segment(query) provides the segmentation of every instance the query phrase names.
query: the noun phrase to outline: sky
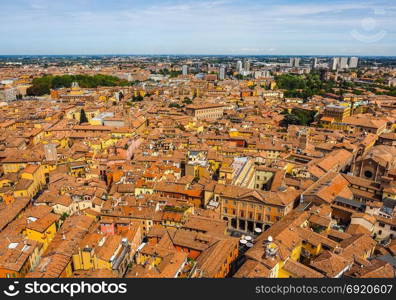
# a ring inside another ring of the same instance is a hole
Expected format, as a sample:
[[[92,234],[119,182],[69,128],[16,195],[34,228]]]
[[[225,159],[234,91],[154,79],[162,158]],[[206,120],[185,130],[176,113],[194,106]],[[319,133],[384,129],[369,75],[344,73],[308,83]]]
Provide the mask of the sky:
[[[0,0],[0,55],[103,54],[213,54],[248,55],[396,55],[396,0],[390,0],[248,0],[110,0]]]

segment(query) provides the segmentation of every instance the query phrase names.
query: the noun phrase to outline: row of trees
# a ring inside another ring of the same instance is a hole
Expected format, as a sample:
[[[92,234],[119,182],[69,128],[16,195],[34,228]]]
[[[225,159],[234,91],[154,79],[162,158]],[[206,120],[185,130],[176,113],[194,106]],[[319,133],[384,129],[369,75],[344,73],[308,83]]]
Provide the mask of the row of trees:
[[[281,122],[281,126],[287,127],[289,124],[292,125],[299,125],[308,126],[314,121],[315,113],[314,111],[309,111],[301,109],[293,109],[290,114],[287,110],[281,113],[285,115],[285,116],[283,120]]]
[[[364,93],[360,88],[373,92],[379,95],[384,94],[382,95],[396,96],[396,87],[390,87],[386,85],[386,80],[382,78],[376,80],[375,84],[368,85],[351,81],[343,80],[337,83],[332,81],[321,80],[320,74],[314,73],[301,75],[286,74],[280,75],[275,77],[278,88],[286,90],[285,95],[287,97],[293,97],[307,99],[315,95],[323,95],[326,93],[330,93],[337,94],[341,96],[350,91],[356,95],[360,95]],[[338,88],[337,93],[335,88]]]
[[[193,102],[189,97],[185,97],[183,101],[181,102],[185,105],[188,105],[193,103]],[[177,103],[173,102],[169,104],[168,107],[179,108],[183,107],[184,106]]]
[[[321,80],[320,75],[315,73],[310,74],[300,75],[287,74],[283,74],[275,77],[276,85],[277,83],[278,88],[286,90],[285,95],[287,97],[295,97],[304,99],[308,99],[314,95],[322,95],[326,93],[331,93],[336,85],[333,81],[327,81]]]
[[[95,88],[99,86],[125,86],[129,85],[129,81],[113,76],[98,74],[93,76],[87,75],[68,75],[56,76],[48,75],[38,78],[33,79],[32,86],[27,90],[27,94],[31,96],[41,96],[49,93],[50,89],[65,88],[70,88],[73,82],[77,82],[81,88]]]
[[[170,76],[172,78],[176,77],[182,74],[182,72],[180,71],[170,70],[166,68],[159,70],[159,74],[166,76]]]

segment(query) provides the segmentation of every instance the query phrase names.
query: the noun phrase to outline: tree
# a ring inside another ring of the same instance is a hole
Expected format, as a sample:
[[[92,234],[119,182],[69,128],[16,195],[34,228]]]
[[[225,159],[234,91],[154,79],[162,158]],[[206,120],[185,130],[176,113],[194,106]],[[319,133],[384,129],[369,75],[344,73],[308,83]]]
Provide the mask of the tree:
[[[311,111],[308,111],[300,109],[293,109],[292,112],[292,114],[296,115],[300,122],[300,125],[304,125],[305,126],[310,125],[314,120],[314,118],[315,112]]]
[[[55,76],[47,75],[39,78],[35,78],[32,83],[32,87],[28,89],[27,94],[33,96],[40,96],[49,93],[50,89],[65,88],[70,88],[73,82],[77,82],[81,88],[95,88],[99,86],[125,86],[132,85],[127,81],[114,76],[99,74],[92,76],[86,75],[71,75]]]
[[[159,71],[159,74],[164,75],[168,75],[170,73],[168,69],[166,68],[162,69]]]
[[[351,92],[355,95],[361,95],[364,93],[360,90],[357,90],[355,89]]]
[[[189,97],[185,97],[183,101],[184,104],[192,104],[193,103],[191,99]]]
[[[140,95],[136,96],[133,96],[132,98],[132,102],[139,102],[143,101],[143,97]]]
[[[177,103],[173,103],[175,102],[171,103],[168,105],[168,107],[173,108],[180,108],[180,105]]]
[[[281,111],[280,114],[285,115],[289,114],[288,110],[287,109],[283,109],[282,113]]]
[[[305,79],[301,76],[297,76],[289,74],[283,74],[285,75],[280,75],[275,78],[277,86],[282,89],[292,90],[301,89],[305,89],[307,85],[307,83]]]
[[[300,125],[300,121],[298,117],[295,115],[291,114],[287,114],[281,122],[281,126],[287,127],[289,125]]]
[[[69,214],[65,213],[63,213],[60,218],[63,222],[64,221],[68,218],[66,217],[69,217]]]
[[[49,85],[44,82],[41,82],[34,84],[30,87],[27,90],[27,95],[32,96],[40,96],[51,93],[50,92],[50,88]]]
[[[287,113],[287,110],[285,110],[281,113],[286,113],[284,118],[281,122],[282,126],[286,127],[290,124],[295,125],[300,125],[307,126],[311,124],[314,120],[315,112],[313,111],[309,111],[301,109],[293,109],[291,113]]]
[[[88,123],[88,120],[84,109],[81,109],[80,114],[80,124],[84,123]]]
[[[276,83],[279,88],[286,90],[285,97],[294,97],[301,98],[306,100],[315,95],[322,95],[326,93],[331,91],[334,86],[334,82],[324,80],[324,76],[321,77],[321,73],[311,73],[309,74],[301,75],[285,74],[275,77]]]
[[[180,71],[173,71],[173,69],[170,73],[170,78],[173,78],[178,76],[182,74],[182,72]]]

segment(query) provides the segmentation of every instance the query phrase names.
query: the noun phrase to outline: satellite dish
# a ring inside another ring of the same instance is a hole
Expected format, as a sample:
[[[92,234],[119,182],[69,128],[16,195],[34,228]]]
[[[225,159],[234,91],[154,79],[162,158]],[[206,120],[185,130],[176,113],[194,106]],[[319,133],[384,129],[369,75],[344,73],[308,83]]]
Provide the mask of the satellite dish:
[[[245,245],[249,248],[253,247],[253,244],[252,243],[248,243]]]
[[[255,231],[257,233],[261,233],[262,231],[263,230],[259,228],[255,228],[254,232]]]
[[[269,236],[268,239],[269,242],[272,242],[273,240],[272,236]]]
[[[240,241],[241,244],[246,245],[248,242],[246,240],[242,239]]]
[[[252,237],[248,235],[248,236],[245,237],[245,240],[249,241],[252,240]]]

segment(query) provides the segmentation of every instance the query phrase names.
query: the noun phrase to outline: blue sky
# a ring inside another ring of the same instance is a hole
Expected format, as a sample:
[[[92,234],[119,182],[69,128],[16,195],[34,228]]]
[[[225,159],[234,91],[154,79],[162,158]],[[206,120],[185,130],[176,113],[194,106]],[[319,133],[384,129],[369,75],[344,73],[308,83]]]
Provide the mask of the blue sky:
[[[396,0],[336,0],[332,1],[322,0],[203,0],[199,1],[183,0],[66,0],[0,0],[0,54],[237,54],[334,55],[396,55]]]

